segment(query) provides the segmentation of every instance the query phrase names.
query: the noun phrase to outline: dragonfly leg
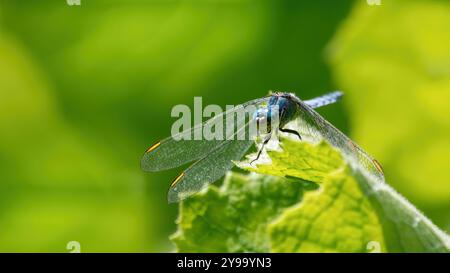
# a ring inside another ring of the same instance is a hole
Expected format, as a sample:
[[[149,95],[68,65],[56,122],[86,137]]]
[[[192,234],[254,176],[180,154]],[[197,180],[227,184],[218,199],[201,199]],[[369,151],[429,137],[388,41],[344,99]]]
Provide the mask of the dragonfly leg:
[[[296,135],[301,141],[302,139],[301,135],[297,132],[297,131],[289,129],[280,128],[278,129],[282,132]]]
[[[260,157],[263,150],[265,146],[269,141],[271,138],[271,134],[269,134],[264,140],[263,144],[262,145],[262,146],[258,152],[257,157],[249,163],[251,164],[249,165],[253,164],[253,162],[257,161]]]

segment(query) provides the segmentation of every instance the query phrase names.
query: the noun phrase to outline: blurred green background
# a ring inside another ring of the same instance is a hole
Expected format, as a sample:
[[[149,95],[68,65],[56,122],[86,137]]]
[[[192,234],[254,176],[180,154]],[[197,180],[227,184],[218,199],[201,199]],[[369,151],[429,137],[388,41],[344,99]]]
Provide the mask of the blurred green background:
[[[0,5],[0,251],[65,252],[68,241],[80,241],[82,252],[108,251],[141,252],[173,251],[168,237],[175,229],[177,206],[166,203],[166,192],[170,182],[181,169],[152,174],[144,173],[139,168],[140,157],[151,144],[170,134],[172,106],[179,104],[193,105],[193,96],[202,96],[205,104],[237,104],[265,95],[268,90],[294,91],[302,98],[309,98],[336,89],[342,89],[346,95],[344,102],[319,110],[325,117],[350,136],[383,164],[388,182],[446,231],[450,231],[450,5],[447,1],[381,0],[381,6],[369,5],[367,1],[229,0],[153,1],[81,0],[81,6],[68,6],[65,0],[41,1],[1,0]]]

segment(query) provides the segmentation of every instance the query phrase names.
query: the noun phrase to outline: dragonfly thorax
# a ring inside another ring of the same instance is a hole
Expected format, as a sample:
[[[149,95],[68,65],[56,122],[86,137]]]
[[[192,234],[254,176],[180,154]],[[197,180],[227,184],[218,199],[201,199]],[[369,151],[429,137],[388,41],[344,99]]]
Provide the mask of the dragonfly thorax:
[[[297,104],[291,94],[287,93],[274,93],[270,98],[267,105],[258,109],[255,113],[254,118],[257,123],[258,132],[261,134],[271,133],[273,129],[277,129],[282,127],[295,118],[298,108]]]

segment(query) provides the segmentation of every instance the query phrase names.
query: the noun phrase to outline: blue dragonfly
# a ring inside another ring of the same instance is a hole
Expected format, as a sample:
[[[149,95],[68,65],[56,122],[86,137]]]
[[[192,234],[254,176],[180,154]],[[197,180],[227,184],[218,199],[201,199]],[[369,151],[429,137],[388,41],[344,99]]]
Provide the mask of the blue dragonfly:
[[[234,165],[233,161],[240,161],[256,141],[261,139],[261,144],[257,156],[253,159],[252,163],[257,161],[266,145],[273,136],[277,136],[279,132],[289,134],[301,140],[306,139],[310,141],[317,142],[324,139],[337,148],[354,159],[370,173],[379,179],[384,180],[384,175],[380,164],[340,131],[317,113],[314,109],[337,102],[343,95],[339,90],[313,99],[303,101],[292,93],[280,92],[272,93],[265,97],[253,100],[235,107],[213,117],[207,121],[156,143],[145,152],[141,161],[141,168],[148,172],[155,172],[174,168],[190,162],[195,162],[178,176],[171,184],[168,194],[168,202],[171,203],[180,201],[196,193],[224,176]],[[217,121],[223,121],[225,116],[232,116],[244,109],[252,109],[245,111],[246,115],[231,119],[224,119],[233,121],[233,125],[225,124],[224,129],[225,138],[208,140],[193,140],[189,138]],[[244,139],[235,137],[255,124],[257,129],[256,134],[247,133]],[[299,121],[296,130],[288,128],[288,124],[295,120]]]

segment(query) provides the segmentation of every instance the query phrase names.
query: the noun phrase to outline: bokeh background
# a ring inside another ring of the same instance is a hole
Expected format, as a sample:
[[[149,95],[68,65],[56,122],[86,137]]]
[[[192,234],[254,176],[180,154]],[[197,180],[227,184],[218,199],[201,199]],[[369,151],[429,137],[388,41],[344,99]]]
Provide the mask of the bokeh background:
[[[202,96],[205,104],[238,104],[264,95],[270,90],[294,91],[302,98],[309,98],[336,89],[344,90],[346,97],[341,103],[320,110],[321,114],[350,136],[383,164],[388,182],[444,230],[450,230],[450,1],[381,0],[381,5],[369,5],[368,1],[229,0],[153,1],[81,0],[81,6],[69,6],[65,0],[33,1],[0,0],[0,251],[29,252],[67,252],[66,245],[69,241],[80,241],[82,251],[164,252],[174,250],[167,236],[175,231],[176,205],[168,205],[165,198],[168,185],[181,169],[153,174],[143,173],[139,167],[140,158],[148,146],[170,134],[172,107],[177,104],[193,105],[193,96]]]

